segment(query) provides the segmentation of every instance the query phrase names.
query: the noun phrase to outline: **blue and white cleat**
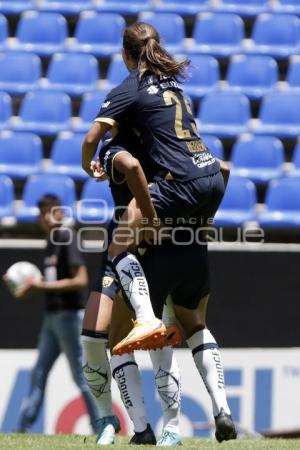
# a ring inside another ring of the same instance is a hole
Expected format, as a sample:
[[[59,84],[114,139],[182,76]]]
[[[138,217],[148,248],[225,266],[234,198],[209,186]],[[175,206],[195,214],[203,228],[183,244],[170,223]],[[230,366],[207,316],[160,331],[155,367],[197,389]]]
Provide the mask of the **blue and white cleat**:
[[[115,436],[115,435],[120,429],[120,423],[118,417],[114,415],[110,416],[107,416],[102,418],[98,420],[98,434],[96,440],[96,444],[101,445],[110,445],[114,444]]]
[[[162,434],[158,442],[157,442],[156,446],[160,446],[173,447],[182,445],[181,437],[179,434],[165,430]]]

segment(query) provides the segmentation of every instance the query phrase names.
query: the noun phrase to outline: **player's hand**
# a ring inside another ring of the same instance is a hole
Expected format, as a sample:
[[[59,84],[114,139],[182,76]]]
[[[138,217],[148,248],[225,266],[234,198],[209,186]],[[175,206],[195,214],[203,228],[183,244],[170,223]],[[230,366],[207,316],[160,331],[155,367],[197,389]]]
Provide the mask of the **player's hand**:
[[[40,290],[39,286],[39,282],[28,282],[27,284],[21,287],[20,287],[14,291],[14,297],[18,299],[22,299],[27,298],[33,295],[38,293]]]
[[[99,160],[99,158],[98,157],[96,161],[92,160],[90,166],[93,178],[97,179],[95,180],[98,181],[103,181],[107,179],[108,179],[108,177],[103,168]]]

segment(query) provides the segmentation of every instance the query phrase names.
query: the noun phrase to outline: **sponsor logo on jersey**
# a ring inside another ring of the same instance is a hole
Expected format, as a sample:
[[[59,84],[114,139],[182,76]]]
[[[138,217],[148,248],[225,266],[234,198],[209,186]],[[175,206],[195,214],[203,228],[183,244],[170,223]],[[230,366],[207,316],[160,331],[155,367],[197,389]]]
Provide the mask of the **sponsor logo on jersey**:
[[[147,88],[147,92],[151,95],[157,94],[159,91],[159,90],[156,86],[152,85],[151,86]]]

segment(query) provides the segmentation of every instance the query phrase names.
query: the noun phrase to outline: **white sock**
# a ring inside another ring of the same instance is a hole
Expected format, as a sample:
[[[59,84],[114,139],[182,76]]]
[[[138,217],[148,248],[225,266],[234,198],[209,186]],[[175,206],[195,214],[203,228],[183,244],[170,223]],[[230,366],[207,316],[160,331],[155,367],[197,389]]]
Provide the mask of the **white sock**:
[[[176,325],[177,322],[173,305],[172,297],[169,295],[166,300],[163,308],[162,319],[162,320],[166,327],[167,326]]]
[[[227,414],[231,414],[227,402],[224,381],[224,373],[218,346],[214,338],[208,329],[205,329],[197,332],[188,339],[187,342],[192,352],[195,363],[210,396],[212,401],[213,411],[213,415],[216,416],[220,413],[222,407]]]
[[[150,299],[148,285],[142,268],[135,255],[128,253],[123,253],[112,260],[124,291],[128,299],[135,311],[137,321],[149,321],[155,318]]]
[[[133,353],[117,356],[119,355],[113,355],[110,362],[113,376],[118,385],[123,403],[127,410],[129,416],[133,423],[135,432],[143,432],[147,427],[147,418],[142,391],[140,372],[136,363]]]
[[[149,352],[150,354],[155,375],[155,381],[157,390],[159,394],[161,406],[163,411],[163,416],[164,422],[163,429],[180,434],[179,427],[179,420],[181,397],[181,379],[178,365],[172,347],[165,347],[164,349]]]
[[[94,337],[82,335],[81,340],[83,352],[83,372],[88,384],[90,390],[93,395],[98,408],[99,418],[113,415],[111,391],[111,370],[106,350],[107,338],[101,337]]]

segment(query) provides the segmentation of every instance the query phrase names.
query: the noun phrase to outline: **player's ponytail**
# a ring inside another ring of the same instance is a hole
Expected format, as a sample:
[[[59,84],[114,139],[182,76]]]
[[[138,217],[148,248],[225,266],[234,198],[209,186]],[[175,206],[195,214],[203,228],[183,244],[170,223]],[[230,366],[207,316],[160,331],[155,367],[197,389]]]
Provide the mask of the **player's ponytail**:
[[[163,75],[176,78],[176,79],[185,77],[185,69],[190,64],[190,60],[177,61],[167,52],[165,48],[160,45],[160,38],[156,29],[149,24],[139,22],[126,27],[123,38],[123,47],[133,59],[137,62],[137,66],[140,74],[142,76],[147,72],[157,75]]]

